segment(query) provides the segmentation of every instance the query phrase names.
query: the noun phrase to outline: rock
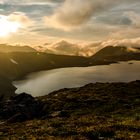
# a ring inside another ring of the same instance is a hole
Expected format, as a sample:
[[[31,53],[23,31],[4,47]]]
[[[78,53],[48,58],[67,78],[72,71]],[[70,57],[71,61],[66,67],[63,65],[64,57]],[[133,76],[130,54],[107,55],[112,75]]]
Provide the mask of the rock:
[[[64,110],[60,112],[60,117],[70,117],[70,115],[69,111],[66,111]]]
[[[0,132],[7,133],[10,131],[6,128],[2,128],[4,129],[0,129]]]
[[[21,122],[25,121],[29,119],[29,116],[27,114],[21,113],[17,113],[19,114],[16,114],[7,120],[7,122],[13,123],[17,122]]]
[[[0,136],[1,136],[5,133],[2,132],[0,132]]]
[[[61,112],[62,111],[56,111],[54,112],[49,116],[54,117],[59,117]]]
[[[21,93],[23,94],[20,94],[10,98],[11,99],[7,101],[2,103],[0,106],[0,117],[3,119],[9,119],[10,122],[16,121],[17,118],[17,121],[24,121],[28,119],[32,119],[38,117],[40,113],[40,103],[36,100],[30,95],[25,93]]]
[[[13,102],[17,104],[23,104],[31,102],[29,101],[34,101],[35,99],[30,95],[25,93],[21,93],[21,94],[11,97],[11,100],[15,101]]]

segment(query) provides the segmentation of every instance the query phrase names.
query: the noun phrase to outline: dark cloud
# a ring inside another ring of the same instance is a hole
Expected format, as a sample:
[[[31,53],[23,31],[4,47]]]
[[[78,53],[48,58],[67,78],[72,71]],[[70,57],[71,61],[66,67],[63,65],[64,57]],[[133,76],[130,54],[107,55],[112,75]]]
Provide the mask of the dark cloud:
[[[117,11],[119,12],[111,13],[107,13],[103,15],[97,17],[96,20],[98,22],[110,25],[126,25],[127,26],[132,24],[132,20],[127,16],[125,16],[123,12]]]
[[[23,12],[27,14],[29,15],[27,16],[34,17],[34,15],[37,19],[37,17],[41,17],[47,14],[50,15],[53,10],[53,7],[47,4],[41,5],[17,5],[19,6],[15,5],[11,5],[3,4],[5,5],[1,4],[0,5],[0,9],[4,9],[1,11],[0,12],[2,14],[9,14],[13,12],[17,12],[18,11]]]
[[[37,4],[46,3],[50,2],[55,3],[63,2],[65,0],[19,0],[21,1],[17,0],[12,0],[12,3],[11,0],[1,0],[0,3],[3,4],[11,4],[9,5],[18,4]]]
[[[131,25],[132,23],[131,19],[127,17],[122,17],[122,19],[120,21],[121,24],[124,25]]]

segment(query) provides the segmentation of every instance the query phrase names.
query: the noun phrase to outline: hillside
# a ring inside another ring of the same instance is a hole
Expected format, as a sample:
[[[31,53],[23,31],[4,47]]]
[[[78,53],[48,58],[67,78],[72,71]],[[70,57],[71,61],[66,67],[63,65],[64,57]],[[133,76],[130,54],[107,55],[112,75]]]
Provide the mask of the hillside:
[[[0,76],[6,77],[7,79],[11,79],[11,80],[20,78],[21,77],[25,76],[30,73],[33,72],[42,70],[46,70],[58,68],[69,67],[79,67],[99,65],[109,64],[120,61],[139,60],[140,60],[140,52],[138,52],[128,51],[126,47],[115,47],[109,46],[104,48],[91,57],[87,58],[85,57],[75,56],[61,55],[49,54],[38,52],[18,52],[4,53],[0,53],[0,65],[1,67],[0,72]]]
[[[0,53],[0,63],[1,67],[0,71],[0,75],[7,77],[12,80],[26,75],[32,72],[43,70],[53,69],[56,68],[65,67],[78,66],[82,66],[86,65],[86,58],[82,57],[75,56],[71,56],[57,55],[43,53],[35,52],[27,52],[29,53],[21,52],[15,52],[11,53]]]
[[[107,63],[112,63],[120,61],[138,60],[140,60],[140,53],[139,49],[135,48],[136,49],[130,48],[130,49],[124,46],[115,46],[117,47],[112,46],[108,46],[104,48],[99,51],[94,55],[91,58],[90,56],[90,60],[91,64],[95,64],[96,63],[100,64]]]
[[[104,48],[98,52],[93,56],[88,58],[84,57],[77,56],[57,55],[44,53],[38,52],[14,52],[0,53],[0,67],[1,65],[0,72],[0,83],[0,95],[9,96],[14,95],[14,91],[15,87],[11,84],[13,80],[24,78],[23,77],[30,73],[43,70],[48,70],[57,68],[72,67],[82,67],[100,65],[106,65],[120,61],[136,60],[140,60],[140,54],[139,52],[127,51],[126,47],[113,47],[109,46]]]
[[[0,77],[3,77],[1,78],[0,79],[0,83],[3,83],[1,84],[0,85],[0,95],[9,96],[13,95],[15,91],[11,90],[11,92],[6,92],[9,91],[9,88],[15,89],[16,88],[12,85],[12,81],[16,79],[20,79],[30,73],[43,70],[47,70],[52,69],[65,67],[80,66],[85,66],[86,64],[86,58],[83,57],[71,56],[56,55],[43,53],[33,52],[27,52],[29,53],[23,52],[14,52],[10,53],[0,53],[0,67],[1,65],[0,72]]]
[[[36,50],[29,46],[26,46],[14,45],[0,44],[0,52],[6,53],[15,52],[36,52]]]
[[[140,137],[140,107],[140,81],[136,81],[128,83],[101,83],[89,84],[83,87],[68,89],[63,89],[52,93],[46,96],[34,98],[29,95],[24,93],[11,98],[8,102],[4,102],[0,104],[0,116],[1,120],[0,131],[0,138],[2,139],[11,138],[16,140],[19,139],[27,139],[51,140],[55,139],[60,140],[64,139],[71,140],[102,140],[112,140],[125,139],[138,140]]]
[[[5,77],[0,76],[0,100],[4,99],[2,100],[9,98],[9,96],[11,96],[15,94],[16,86],[15,88],[12,84],[12,80],[8,79]]]

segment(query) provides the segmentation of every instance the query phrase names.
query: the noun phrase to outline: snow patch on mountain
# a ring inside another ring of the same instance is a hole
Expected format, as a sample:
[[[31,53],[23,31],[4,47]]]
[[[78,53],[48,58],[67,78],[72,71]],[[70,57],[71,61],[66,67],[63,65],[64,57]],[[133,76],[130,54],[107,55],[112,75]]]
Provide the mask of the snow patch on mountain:
[[[10,61],[14,64],[18,65],[18,62],[13,59],[10,59]]]

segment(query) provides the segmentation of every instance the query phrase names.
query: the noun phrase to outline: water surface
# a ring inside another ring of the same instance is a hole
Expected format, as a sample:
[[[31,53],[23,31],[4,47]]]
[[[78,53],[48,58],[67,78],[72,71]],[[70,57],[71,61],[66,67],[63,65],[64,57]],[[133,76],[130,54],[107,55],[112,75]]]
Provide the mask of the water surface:
[[[53,91],[58,90],[64,88],[69,88],[82,86],[89,83],[100,82],[127,82],[135,80],[140,80],[140,61],[131,61],[127,62],[123,62],[109,65],[96,66],[88,67],[81,67],[63,68],[45,71],[38,72],[28,75],[26,79],[21,81],[16,81],[13,83],[17,88],[16,93],[20,93],[25,92],[30,94],[33,96],[40,96],[48,94]]]

